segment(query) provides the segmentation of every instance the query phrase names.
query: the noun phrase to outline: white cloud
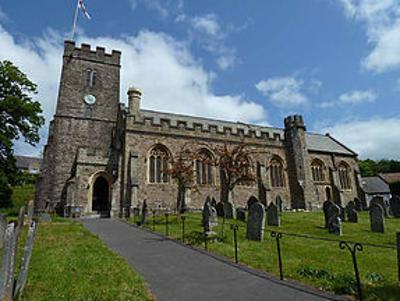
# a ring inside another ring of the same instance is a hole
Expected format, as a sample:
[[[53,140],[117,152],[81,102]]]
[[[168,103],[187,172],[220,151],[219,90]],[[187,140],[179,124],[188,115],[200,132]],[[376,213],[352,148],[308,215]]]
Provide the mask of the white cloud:
[[[127,88],[132,85],[139,87],[143,92],[143,106],[150,109],[224,119],[235,121],[252,122],[265,121],[266,113],[261,105],[247,99],[242,95],[217,95],[212,92],[213,73],[207,72],[193,56],[185,43],[180,42],[165,34],[147,31],[143,31],[135,36],[129,36],[122,38],[92,37],[80,37],[79,41],[101,46],[105,46],[108,50],[117,49],[122,51],[121,87],[121,100],[125,101]],[[62,43],[63,37],[59,34],[49,31],[41,38],[27,38],[23,41],[16,41],[12,36],[0,26],[0,59],[9,59],[22,69],[32,80],[38,84],[40,93],[37,98],[41,101],[48,121],[53,114],[55,106],[62,59]],[[18,152],[27,152],[27,148],[20,146]]]
[[[365,69],[377,72],[382,72],[400,68],[400,2],[396,0],[340,0],[348,17],[354,20],[364,23],[366,27],[368,41],[373,47],[372,51],[362,60],[362,65]]]
[[[308,100],[307,96],[304,93],[303,81],[298,79],[294,77],[286,76],[288,77],[273,77],[266,80],[262,80],[256,84],[256,88],[273,103],[278,106],[282,106],[298,105],[306,103]]]
[[[375,159],[400,159],[400,118],[373,118],[373,119],[362,121],[353,121],[336,125],[324,129],[320,132],[329,132],[334,137],[358,153],[362,159],[370,158]]]
[[[376,95],[373,91],[369,90],[363,91],[357,90],[353,90],[355,91],[350,91],[343,94],[339,96],[339,98],[340,102],[348,104],[371,103],[375,101],[377,96]]]
[[[193,17],[191,20],[192,25],[194,29],[201,31],[211,36],[216,36],[216,37],[221,35],[221,29],[216,16],[213,14],[205,14],[207,15]]]
[[[221,70],[226,70],[233,67],[237,62],[237,60],[234,48],[226,46],[227,29],[223,29],[216,15],[214,14],[208,14],[191,17],[182,13],[178,15],[175,21],[189,25],[188,30],[189,34],[192,38],[193,41],[200,44],[202,48],[216,56],[216,63]]]

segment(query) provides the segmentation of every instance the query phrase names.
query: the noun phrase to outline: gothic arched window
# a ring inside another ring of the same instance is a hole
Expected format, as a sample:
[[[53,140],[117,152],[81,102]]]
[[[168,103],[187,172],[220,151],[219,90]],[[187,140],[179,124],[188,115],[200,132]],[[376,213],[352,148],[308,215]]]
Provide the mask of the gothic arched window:
[[[166,148],[161,145],[157,145],[150,151],[148,163],[148,167],[149,171],[148,174],[150,183],[168,183],[170,178],[168,172],[169,162],[169,154]]]
[[[195,160],[196,176],[196,183],[199,184],[203,184],[212,185],[214,182],[214,174],[213,170],[212,157],[211,153],[207,150],[206,149],[202,149],[199,153],[199,157]]]
[[[269,168],[270,168],[271,186],[274,187],[283,187],[285,186],[284,175],[283,164],[281,160],[277,158],[275,158],[271,160]]]
[[[95,85],[96,81],[96,71],[95,71],[91,69],[87,69],[86,72],[86,86],[89,87],[93,87]]]
[[[311,166],[313,181],[316,182],[321,182],[325,181],[325,167],[322,161],[316,159],[312,162]]]
[[[342,162],[339,166],[338,171],[340,185],[341,189],[346,190],[351,190],[351,172],[350,168],[346,163]]]

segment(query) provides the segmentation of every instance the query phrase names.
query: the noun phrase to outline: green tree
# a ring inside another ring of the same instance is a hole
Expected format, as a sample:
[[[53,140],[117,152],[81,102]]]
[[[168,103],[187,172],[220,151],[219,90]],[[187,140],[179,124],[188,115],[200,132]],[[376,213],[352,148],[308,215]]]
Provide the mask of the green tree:
[[[44,123],[44,118],[41,116],[42,110],[39,102],[32,100],[32,96],[37,93],[37,86],[27,78],[27,76],[16,67],[12,62],[6,61],[0,61],[0,207],[4,207],[10,205],[11,193],[10,185],[16,184],[18,174],[13,151],[14,145],[14,141],[23,137],[26,143],[33,145],[40,141],[39,130]]]

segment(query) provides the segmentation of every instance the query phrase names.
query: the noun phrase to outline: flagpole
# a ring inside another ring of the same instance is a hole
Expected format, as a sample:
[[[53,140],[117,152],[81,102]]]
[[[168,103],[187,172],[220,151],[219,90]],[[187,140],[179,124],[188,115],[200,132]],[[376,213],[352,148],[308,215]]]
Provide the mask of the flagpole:
[[[72,30],[71,35],[71,40],[74,40],[76,28],[78,15],[79,11],[79,0],[77,0],[77,2],[74,18]]]

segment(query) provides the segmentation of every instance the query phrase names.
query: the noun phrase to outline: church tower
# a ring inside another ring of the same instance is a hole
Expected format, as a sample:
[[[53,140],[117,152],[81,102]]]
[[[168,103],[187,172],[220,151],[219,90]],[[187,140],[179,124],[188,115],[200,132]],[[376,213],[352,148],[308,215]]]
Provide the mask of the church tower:
[[[38,181],[36,199],[36,208],[41,209],[47,208],[53,210],[61,200],[65,185],[71,174],[71,170],[79,148],[89,148],[108,153],[110,150],[112,131],[116,123],[119,107],[120,69],[121,52],[113,50],[111,54],[105,52],[104,48],[98,47],[93,51],[88,44],[82,44],[79,49],[73,41],[65,41],[64,47],[63,62],[56,111],[54,118],[50,123],[48,141],[45,147],[41,177]]]

